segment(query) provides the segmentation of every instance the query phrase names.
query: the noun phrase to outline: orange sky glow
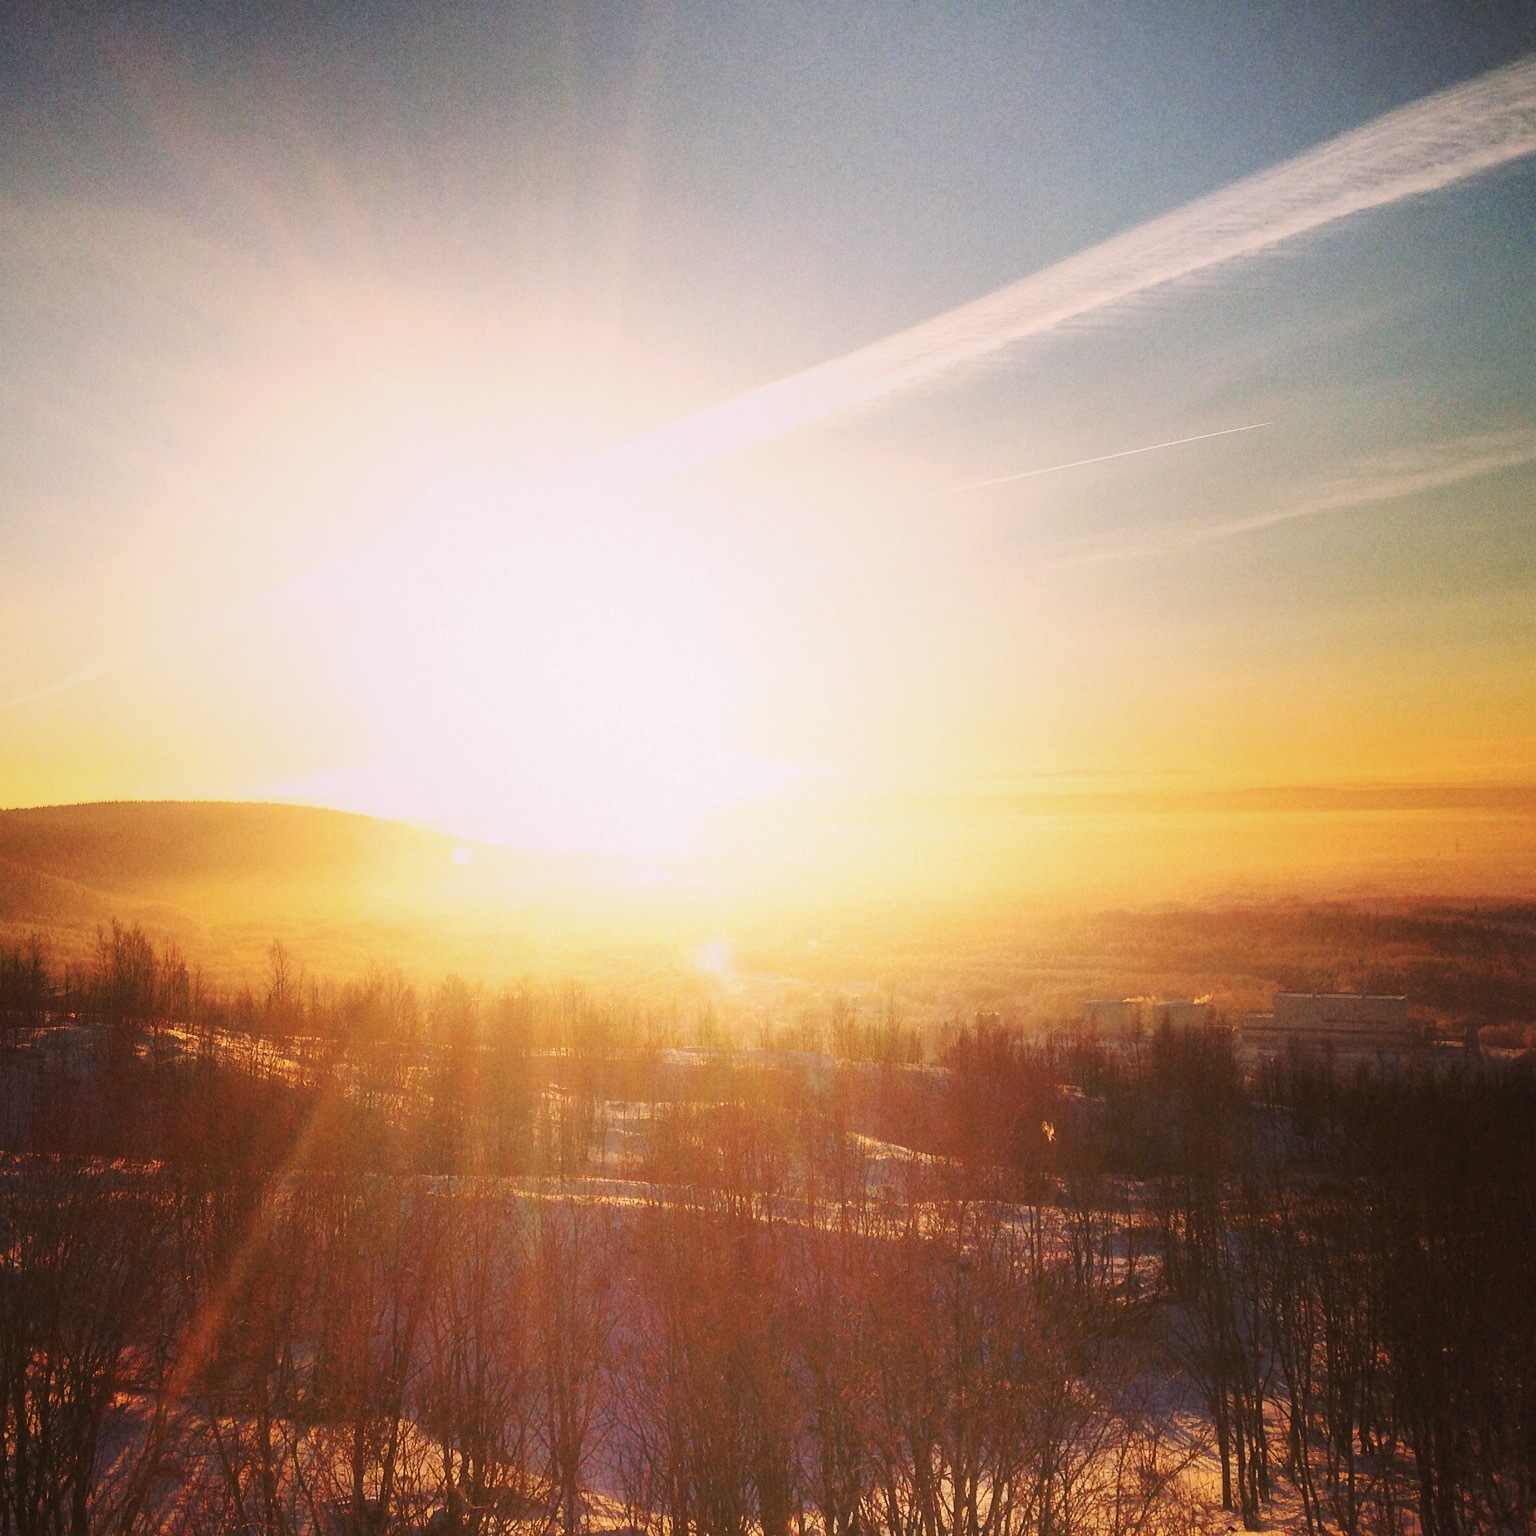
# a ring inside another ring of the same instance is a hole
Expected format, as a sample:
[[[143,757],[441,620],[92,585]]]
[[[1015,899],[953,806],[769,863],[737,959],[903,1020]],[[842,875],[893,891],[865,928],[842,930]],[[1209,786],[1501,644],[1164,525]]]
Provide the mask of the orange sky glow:
[[[1522,889],[1536,784],[1536,422],[1531,357],[1536,66],[1511,51],[1338,101],[1277,139],[1235,119],[1161,123],[1163,179],[1133,189],[1108,182],[1107,120],[1055,149],[1056,214],[998,179],[1051,102],[999,112],[989,156],[898,258],[900,211],[841,164],[916,192],[950,148],[926,119],[908,121],[890,149],[822,127],[828,198],[807,200],[792,102],[758,145],[720,130],[715,165],[693,130],[730,114],[703,41],[687,29],[581,74],[521,138],[497,121],[497,91],[452,98],[453,142],[401,129],[413,85],[333,108],[317,75],[255,52],[237,86],[148,33],[113,47],[80,37],[118,105],[80,111],[71,147],[12,149],[0,258],[15,442],[0,493],[0,805],[180,798],[295,800],[417,821],[478,841],[627,860],[645,877],[775,889],[1059,892],[1150,901],[1209,887]],[[583,102],[611,103],[621,128],[585,161],[558,126]],[[699,191],[709,178],[759,178],[757,214]],[[956,19],[957,48],[1030,50],[1026,37],[972,37]],[[1301,807],[1219,797],[1280,788],[1315,795]],[[932,37],[883,40],[913,70]],[[1342,807],[1326,796],[1342,785],[1378,796]],[[515,237],[480,227],[494,205]],[[1089,69],[1090,38],[1060,69]]]

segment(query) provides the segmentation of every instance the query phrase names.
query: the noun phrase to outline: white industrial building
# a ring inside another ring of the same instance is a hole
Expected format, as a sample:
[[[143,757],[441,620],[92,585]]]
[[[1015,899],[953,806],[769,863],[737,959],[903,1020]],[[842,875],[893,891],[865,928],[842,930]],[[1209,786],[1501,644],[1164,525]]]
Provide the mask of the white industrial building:
[[[1151,1027],[1155,1029],[1165,1024],[1176,1029],[1202,1027],[1209,1023],[1211,1018],[1211,1000],[1209,996],[1196,999],[1154,999],[1151,1003],[1149,1020]]]
[[[1099,1033],[1109,1035],[1135,1033],[1141,1026],[1141,1006],[1144,1000],[1139,998],[1098,998],[1085,1001],[1082,1010],[1083,1022]]]
[[[1293,1045],[1323,1047],[1338,1051],[1406,1051],[1418,1043],[1420,1033],[1409,1017],[1407,997],[1336,993],[1276,992],[1271,1012],[1245,1014],[1240,1028],[1243,1046],[1262,1051],[1283,1050]]]
[[[1084,1022],[1105,1035],[1133,1034],[1143,1030],[1154,1030],[1166,1024],[1174,1028],[1200,1027],[1209,1022],[1211,1009],[1210,996],[1197,999],[1160,999],[1143,997],[1089,999],[1083,1004],[1082,1015]]]

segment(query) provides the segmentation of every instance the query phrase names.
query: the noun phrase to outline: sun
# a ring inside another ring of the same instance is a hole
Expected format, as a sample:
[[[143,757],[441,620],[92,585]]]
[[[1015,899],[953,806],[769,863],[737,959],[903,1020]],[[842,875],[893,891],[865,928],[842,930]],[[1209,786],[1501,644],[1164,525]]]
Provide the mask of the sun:
[[[774,775],[742,745],[740,686],[716,575],[673,523],[633,505],[587,501],[577,505],[519,505],[497,515],[456,513],[352,570],[340,620],[338,694],[355,715],[366,746],[354,762],[305,787],[349,808],[433,820],[469,835],[535,848],[641,859],[680,859],[695,846],[703,822],[716,808],[759,792]]]

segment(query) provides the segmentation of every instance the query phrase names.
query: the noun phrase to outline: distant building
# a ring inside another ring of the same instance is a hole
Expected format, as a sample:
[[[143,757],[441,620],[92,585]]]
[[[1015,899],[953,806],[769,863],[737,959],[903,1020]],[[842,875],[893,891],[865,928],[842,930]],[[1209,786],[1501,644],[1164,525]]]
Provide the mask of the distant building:
[[[1176,1029],[1203,1027],[1210,1022],[1211,1010],[1211,998],[1207,996],[1197,999],[1179,999],[1153,1000],[1150,1010],[1150,1024],[1155,1029],[1165,1024]]]
[[[1418,1043],[1419,1032],[1409,1017],[1407,997],[1335,993],[1327,994],[1277,992],[1270,1013],[1247,1013],[1241,1023],[1242,1044],[1256,1050],[1282,1050],[1292,1045],[1327,1047],[1334,1050],[1371,1052],[1408,1050]]]
[[[1211,1001],[1208,996],[1198,999],[1158,999],[1147,997],[1089,999],[1083,1005],[1082,1016],[1085,1023],[1104,1035],[1131,1034],[1146,1029],[1156,1029],[1166,1024],[1174,1028],[1201,1027],[1210,1021]]]
[[[1087,1000],[1083,1005],[1082,1015],[1085,1023],[1101,1034],[1126,1034],[1135,1032],[1142,1027],[1142,1006],[1148,1000],[1140,998],[1101,998]]]

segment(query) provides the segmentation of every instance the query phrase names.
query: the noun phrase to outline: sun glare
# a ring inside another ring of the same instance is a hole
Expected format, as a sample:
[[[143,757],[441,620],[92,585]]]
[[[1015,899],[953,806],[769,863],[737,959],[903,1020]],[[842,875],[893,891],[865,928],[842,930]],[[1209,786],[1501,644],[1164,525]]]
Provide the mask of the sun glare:
[[[715,576],[662,509],[615,503],[595,513],[589,506],[531,505],[510,489],[481,485],[436,509],[414,536],[381,550],[317,600],[340,632],[335,692],[357,718],[366,748],[349,764],[297,788],[352,809],[417,816],[430,804],[434,820],[470,835],[529,847],[631,858],[674,859],[691,851],[704,818],[720,807],[762,791],[776,776],[741,745],[739,684]]]

